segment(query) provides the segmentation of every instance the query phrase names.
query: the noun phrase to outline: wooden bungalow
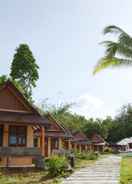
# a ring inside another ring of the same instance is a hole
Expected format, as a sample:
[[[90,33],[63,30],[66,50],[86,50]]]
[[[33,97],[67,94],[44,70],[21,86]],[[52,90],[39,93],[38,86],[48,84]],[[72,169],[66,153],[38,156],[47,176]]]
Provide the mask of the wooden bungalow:
[[[8,81],[5,84],[0,87],[0,167],[29,167],[33,166],[32,162],[34,158],[40,157],[45,155],[45,128],[48,123],[48,120],[40,115],[36,109],[27,101],[19,90],[14,86],[12,82]],[[33,140],[33,131],[35,126],[39,126],[41,131],[40,142],[40,147],[38,148],[34,147]]]
[[[83,132],[77,132],[73,134],[72,147],[72,148],[74,151],[85,152],[91,151],[92,145],[92,143],[91,142]]]
[[[130,138],[125,138],[116,143],[116,148],[117,148],[119,152],[131,152],[132,150],[132,137],[128,137]]]
[[[63,150],[65,151],[66,150],[70,150],[71,148],[71,138],[72,136],[65,127],[52,116],[49,114],[48,113],[47,117],[49,121],[49,125],[50,124],[46,130],[45,136],[46,134],[45,143],[45,155],[48,156],[49,156],[55,153],[56,152]]]
[[[64,127],[61,123],[56,120],[51,114],[47,114],[46,117],[49,121],[48,127],[45,130],[45,155],[46,157],[50,157],[52,155],[56,153],[56,154],[61,152],[62,151],[71,150],[71,140],[72,136],[69,131],[65,128]],[[39,137],[39,130],[36,130],[34,135],[36,136],[34,137]]]
[[[96,151],[103,152],[104,148],[106,144],[105,140],[100,136],[102,135],[97,134],[93,134],[93,136],[91,138],[93,150]]]

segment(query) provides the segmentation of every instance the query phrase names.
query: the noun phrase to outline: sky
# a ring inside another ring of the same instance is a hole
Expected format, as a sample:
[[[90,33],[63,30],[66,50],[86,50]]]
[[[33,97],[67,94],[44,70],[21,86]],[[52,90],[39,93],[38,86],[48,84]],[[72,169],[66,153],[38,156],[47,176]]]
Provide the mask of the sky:
[[[100,118],[104,118],[109,115],[114,116],[118,113],[122,105],[132,102],[132,68],[108,69],[101,72],[94,76],[92,74],[93,69],[97,62],[104,54],[104,48],[98,43],[110,37],[102,36],[102,31],[105,26],[113,24],[119,26],[132,35],[132,25],[131,23],[132,13],[131,9],[132,5],[132,0],[108,0],[55,0],[24,0],[20,1],[16,0],[1,0],[0,3],[0,75],[5,74],[9,74],[12,60],[16,47],[18,47],[20,43],[28,43],[40,68],[39,73],[40,77],[37,83],[37,87],[33,91],[33,97],[36,103],[39,104],[44,100],[48,98],[48,103],[57,105],[67,103],[75,103],[71,110],[79,114],[87,117]]]

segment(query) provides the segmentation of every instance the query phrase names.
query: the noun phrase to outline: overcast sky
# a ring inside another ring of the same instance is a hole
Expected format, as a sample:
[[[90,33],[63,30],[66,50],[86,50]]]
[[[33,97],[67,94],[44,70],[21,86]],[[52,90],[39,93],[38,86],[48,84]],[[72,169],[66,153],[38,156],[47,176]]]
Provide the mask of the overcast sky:
[[[20,1],[16,0],[5,0],[0,2],[0,74],[9,74],[10,66],[15,48],[21,43],[28,43],[40,68],[40,78],[35,89],[33,91],[33,96],[36,102],[39,103],[44,99],[49,98],[49,101],[55,104],[75,102],[76,106],[73,107],[73,111],[88,117],[104,117],[108,115],[115,115],[122,105],[132,102],[132,68],[127,69],[105,70],[99,73],[95,76],[92,75],[92,70],[99,58],[103,56],[104,52],[104,48],[98,44],[99,42],[109,38],[102,35],[102,31],[105,26],[112,24],[118,25],[124,29],[129,33],[132,34],[132,0],[76,0],[24,0]]]

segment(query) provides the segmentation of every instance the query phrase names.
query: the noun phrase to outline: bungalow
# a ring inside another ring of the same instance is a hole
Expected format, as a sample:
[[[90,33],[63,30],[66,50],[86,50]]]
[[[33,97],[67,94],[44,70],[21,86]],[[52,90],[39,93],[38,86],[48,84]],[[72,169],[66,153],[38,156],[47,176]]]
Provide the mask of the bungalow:
[[[49,121],[49,125],[50,124],[46,130],[45,137],[46,135],[45,140],[45,155],[48,156],[49,156],[54,153],[58,151],[65,150],[70,150],[71,148],[71,137],[72,137],[71,135],[65,127],[64,129],[64,126],[59,122],[50,114],[49,114],[45,117],[47,117]]]
[[[125,138],[118,142],[117,142],[116,146],[119,151],[122,152],[132,152],[132,137],[128,137],[130,138]]]
[[[83,152],[84,150],[86,152],[91,150],[92,146],[92,143],[91,142],[84,133],[81,132],[77,132],[73,134],[72,147],[75,151]]]
[[[93,150],[96,151],[103,152],[104,148],[106,144],[105,140],[100,136],[102,135],[97,134],[93,134],[93,136],[91,138]]]
[[[15,86],[12,82],[8,81],[7,80],[0,88],[0,167],[29,167],[33,166],[32,162],[34,158],[41,157],[45,155],[45,128],[48,124],[48,120],[40,115],[36,109],[26,100],[22,94]],[[39,126],[41,131],[40,136],[40,148],[34,147],[33,140],[33,131],[35,126]]]
[[[48,119],[49,123],[45,130],[45,155],[46,157],[50,157],[52,155],[56,153],[60,153],[62,151],[66,151],[71,150],[71,140],[72,136],[68,130],[59,122],[50,114],[48,112],[48,114],[44,116]],[[34,135],[36,139],[36,143],[37,141],[38,143],[37,138],[39,138],[39,129],[37,129],[34,131]],[[36,145],[37,147],[37,144]]]

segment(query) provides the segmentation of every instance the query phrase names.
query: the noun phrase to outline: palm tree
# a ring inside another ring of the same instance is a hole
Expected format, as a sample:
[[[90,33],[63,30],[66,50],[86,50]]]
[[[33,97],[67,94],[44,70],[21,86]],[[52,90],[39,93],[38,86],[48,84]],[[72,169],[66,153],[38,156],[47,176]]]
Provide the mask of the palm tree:
[[[103,32],[105,34],[112,33],[110,34],[115,34],[119,37],[117,37],[117,41],[112,41],[108,40],[101,43],[102,44],[106,47],[105,54],[105,56],[101,58],[97,64],[94,69],[93,74],[95,74],[101,70],[110,67],[128,66],[131,66],[132,64],[132,37],[128,34],[122,29],[121,28],[114,25],[106,26]]]

